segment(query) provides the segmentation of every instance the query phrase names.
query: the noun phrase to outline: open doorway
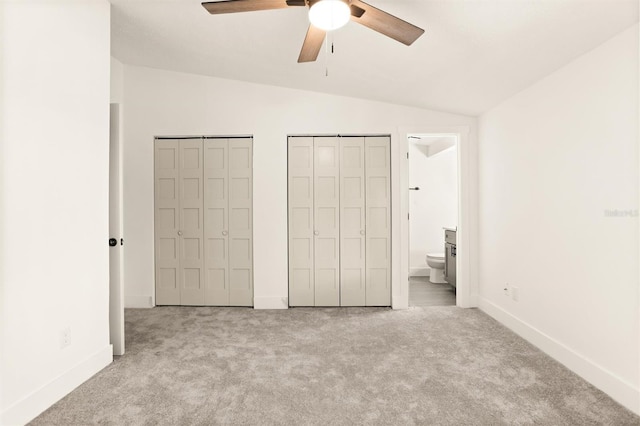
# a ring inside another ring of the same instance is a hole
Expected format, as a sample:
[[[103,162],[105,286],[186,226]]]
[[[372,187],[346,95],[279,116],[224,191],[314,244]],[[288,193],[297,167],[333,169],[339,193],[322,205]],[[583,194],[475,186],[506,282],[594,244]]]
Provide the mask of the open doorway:
[[[456,236],[459,216],[458,147],[458,136],[454,134],[407,134],[409,162],[409,306],[456,306]]]

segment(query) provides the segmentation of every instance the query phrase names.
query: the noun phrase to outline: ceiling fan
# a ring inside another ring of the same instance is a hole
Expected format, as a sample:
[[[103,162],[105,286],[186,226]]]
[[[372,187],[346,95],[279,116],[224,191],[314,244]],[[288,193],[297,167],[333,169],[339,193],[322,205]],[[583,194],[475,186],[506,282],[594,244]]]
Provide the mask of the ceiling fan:
[[[327,32],[341,27],[351,20],[398,41],[408,46],[423,34],[424,30],[390,14],[359,0],[221,0],[217,1],[205,2],[201,4],[210,14],[220,14],[266,10],[278,9],[290,7],[309,7],[309,18],[311,23],[308,30],[297,63],[312,62],[316,60]]]

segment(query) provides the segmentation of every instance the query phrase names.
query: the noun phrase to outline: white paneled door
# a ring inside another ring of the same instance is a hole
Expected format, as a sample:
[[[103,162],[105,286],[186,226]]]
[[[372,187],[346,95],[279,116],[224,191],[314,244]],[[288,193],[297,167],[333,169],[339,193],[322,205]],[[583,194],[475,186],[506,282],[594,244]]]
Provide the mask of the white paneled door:
[[[179,142],[179,190],[180,216],[178,233],[179,239],[179,258],[180,266],[179,271],[180,305],[202,305],[204,300],[203,259],[203,166],[202,139],[188,139]]]
[[[314,142],[314,224],[315,286],[315,306],[340,306],[340,294],[339,283],[340,277],[339,232],[339,206],[340,202],[339,181],[340,161],[338,139],[334,137],[315,137]]]
[[[179,257],[180,208],[179,185],[179,140],[156,140],[155,145],[155,261],[156,299],[156,305],[180,305],[180,294],[179,277],[181,273]]]
[[[290,137],[288,147],[289,201],[289,306],[387,306],[391,305],[390,294],[390,140],[389,136],[375,137]]]
[[[155,146],[156,194],[156,305],[247,306],[253,306],[252,213],[252,138],[213,138],[207,137],[183,139],[158,139]]]
[[[211,305],[229,304],[229,246],[228,242],[229,204],[229,196],[228,139],[206,139],[204,143],[205,160],[204,171],[205,186],[204,203],[205,231],[204,235],[205,257],[205,305]]]
[[[288,153],[288,204],[289,226],[289,305],[294,306],[315,306],[314,229],[314,146],[312,137],[289,138]]]
[[[229,242],[229,256],[230,292],[228,304],[234,306],[253,306],[253,283],[252,222],[252,144],[250,138],[229,140],[229,228],[228,232]]]
[[[389,306],[391,301],[391,240],[390,226],[391,222],[390,165],[390,146],[388,137],[366,137],[365,142],[366,211],[366,306]]]
[[[341,266],[340,270],[341,306],[362,306],[366,305],[365,260],[365,170],[364,137],[342,137],[340,141],[341,162],[340,175],[340,224]]]

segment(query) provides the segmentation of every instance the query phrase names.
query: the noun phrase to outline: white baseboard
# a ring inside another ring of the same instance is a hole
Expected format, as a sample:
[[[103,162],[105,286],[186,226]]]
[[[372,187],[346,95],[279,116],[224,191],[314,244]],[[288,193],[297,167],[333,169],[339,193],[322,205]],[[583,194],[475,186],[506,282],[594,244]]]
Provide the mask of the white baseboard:
[[[24,425],[32,420],[44,411],[112,362],[113,358],[112,351],[112,345],[108,345],[66,372],[41,387],[9,407],[0,414],[0,425]]]
[[[637,387],[604,368],[527,323],[519,319],[495,304],[483,298],[479,298],[479,308],[483,311],[550,356],[607,394],[613,399],[636,414],[640,415],[640,391]]]
[[[125,297],[125,308],[150,308],[154,307],[152,296],[148,295],[133,295],[131,296]]]
[[[254,297],[254,309],[289,309],[288,302],[288,297]]]
[[[430,276],[430,268],[428,267],[410,267],[410,270],[409,275],[412,276]]]

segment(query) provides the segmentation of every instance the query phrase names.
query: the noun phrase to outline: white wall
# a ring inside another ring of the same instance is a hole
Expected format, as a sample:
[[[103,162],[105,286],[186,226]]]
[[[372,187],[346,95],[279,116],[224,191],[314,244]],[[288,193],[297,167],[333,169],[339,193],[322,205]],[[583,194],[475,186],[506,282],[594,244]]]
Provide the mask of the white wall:
[[[125,65],[124,80],[124,135],[125,237],[127,250],[125,260],[125,302],[127,306],[150,306],[150,298],[154,296],[153,217],[153,137],[157,135],[219,135],[254,134],[254,231],[255,307],[260,308],[286,308],[284,300],[288,295],[287,248],[287,134],[362,133],[392,134],[393,157],[392,174],[397,173],[400,161],[397,132],[400,126],[426,127],[440,125],[476,127],[473,118],[363,100],[194,75],[177,73]],[[407,291],[399,281],[399,256],[393,255],[394,298]],[[394,225],[398,227],[400,202],[395,198],[393,215]],[[398,198],[400,189],[398,179],[392,179],[392,195]],[[394,231],[394,254],[399,248],[398,232]]]
[[[0,147],[1,171],[0,209],[2,305],[0,309],[1,350],[0,379],[2,390],[0,405],[0,424],[19,424],[27,422],[111,361],[108,324],[108,166],[110,7],[108,1],[38,1],[0,2],[0,37],[2,41],[1,96],[0,120],[3,124]],[[70,329],[70,345],[61,350],[60,336],[63,329]]]
[[[409,187],[420,187],[420,191],[410,191],[410,266],[412,275],[429,275],[429,268],[426,262],[426,253],[444,253],[444,232],[443,227],[456,227],[458,219],[457,146],[429,155],[428,147],[414,143],[409,143],[409,158],[410,168]]]
[[[636,25],[515,96],[481,117],[479,157],[480,183],[479,247],[480,257],[480,307],[502,321],[634,411],[640,414],[638,299],[638,120],[638,29]],[[519,301],[502,294],[506,283],[519,288]],[[633,216],[607,217],[606,210],[635,211]]]

